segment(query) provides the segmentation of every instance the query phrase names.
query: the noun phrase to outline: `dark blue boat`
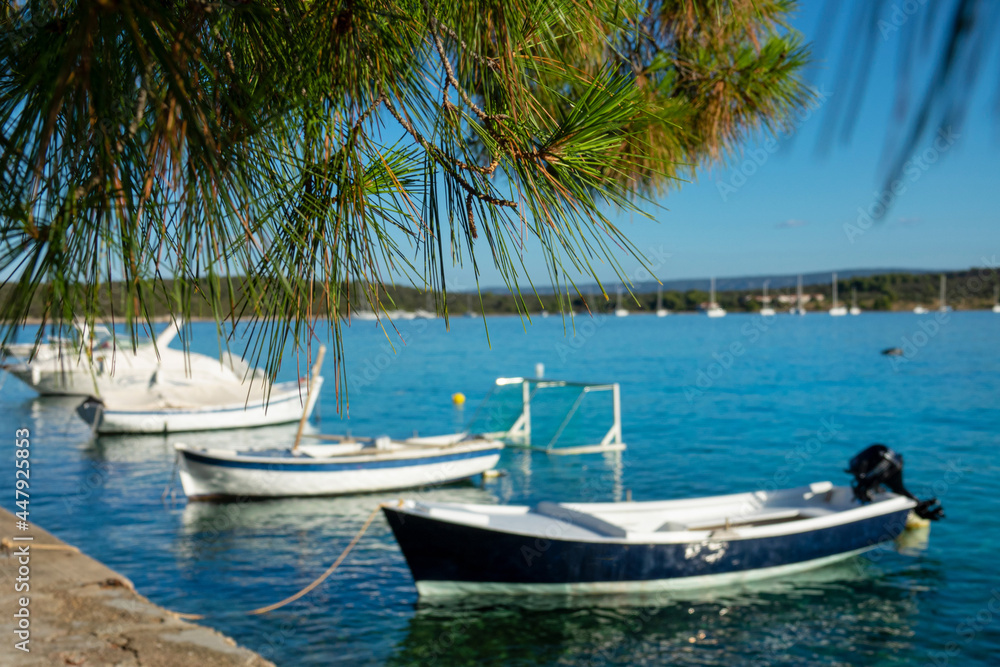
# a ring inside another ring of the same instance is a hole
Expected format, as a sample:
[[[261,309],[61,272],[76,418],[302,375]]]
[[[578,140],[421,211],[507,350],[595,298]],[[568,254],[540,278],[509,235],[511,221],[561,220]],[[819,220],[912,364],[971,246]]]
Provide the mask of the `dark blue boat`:
[[[851,487],[822,482],[799,488],[670,501],[587,504],[540,503],[534,507],[448,504],[407,501],[383,509],[410,568],[420,595],[429,596],[485,592],[505,594],[650,592],[730,584],[811,569],[854,556],[893,539],[903,531],[916,500],[884,490],[870,495],[869,502],[861,503]]]

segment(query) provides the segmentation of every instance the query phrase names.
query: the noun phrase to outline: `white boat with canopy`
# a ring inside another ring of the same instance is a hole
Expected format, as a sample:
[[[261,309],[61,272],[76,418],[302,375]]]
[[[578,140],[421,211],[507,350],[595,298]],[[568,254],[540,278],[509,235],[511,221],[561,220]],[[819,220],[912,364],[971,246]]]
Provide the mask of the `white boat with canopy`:
[[[236,371],[246,369],[242,361],[227,352],[219,360],[202,354],[173,349],[168,346],[178,334],[182,325],[181,321],[173,321],[153,340],[140,341],[133,349],[131,340],[115,334],[103,326],[90,329],[83,323],[78,323],[72,336],[54,337],[42,344],[24,343],[5,346],[3,350],[4,362],[2,368],[42,395],[100,395],[137,382],[148,382],[153,374],[184,374],[192,377],[214,379],[229,377]]]
[[[252,371],[242,360],[234,360],[227,372],[210,377],[160,369],[147,382],[115,387],[99,397],[90,397],[78,406],[77,412],[97,434],[142,433],[163,433],[257,427],[293,422],[312,414],[323,382],[318,373],[325,349],[321,347],[313,372],[311,385],[306,379],[272,383],[260,369]]]

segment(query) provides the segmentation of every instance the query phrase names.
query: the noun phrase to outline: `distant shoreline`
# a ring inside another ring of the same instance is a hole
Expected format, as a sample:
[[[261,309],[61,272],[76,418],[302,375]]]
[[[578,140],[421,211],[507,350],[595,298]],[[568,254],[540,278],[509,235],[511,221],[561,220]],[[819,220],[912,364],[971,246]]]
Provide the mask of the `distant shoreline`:
[[[496,313],[486,313],[485,317],[529,317],[533,319],[543,319],[541,310],[524,314],[500,312]],[[911,307],[887,310],[864,309],[861,314],[904,314],[917,315]],[[685,316],[705,316],[702,311],[671,311],[668,317]],[[449,313],[449,319],[482,319],[483,314],[479,313],[467,318],[465,312],[460,313]],[[953,308],[947,313],[964,312],[993,312],[988,308]],[[629,310],[629,316],[656,316],[655,310]],[[196,323],[215,322],[214,318],[196,317],[185,318],[185,322]],[[41,318],[31,317],[24,320],[21,325],[35,326],[44,323]],[[760,315],[758,311],[740,310],[727,311],[727,315]],[[173,318],[165,316],[158,316],[150,319],[152,323],[161,324],[171,322]],[[806,315],[828,315],[828,309],[807,310]],[[411,318],[396,318],[382,317],[395,323],[415,321]],[[550,317],[560,317],[571,314],[552,311],[547,311]],[[577,317],[590,317],[594,314],[578,311],[572,314]],[[774,316],[791,315],[787,309],[779,309]],[[936,309],[928,309],[928,312],[918,315],[934,315],[941,312]],[[443,315],[432,318],[418,318],[425,321],[432,320],[444,320]],[[608,317],[616,317],[612,312],[602,312],[596,314]],[[240,322],[249,322],[254,320],[250,317],[243,317],[235,321]],[[1,324],[9,324],[8,320],[0,320]],[[355,318],[352,322],[375,320],[359,320]],[[99,324],[109,324],[104,319]],[[224,322],[232,321],[225,318]],[[324,316],[318,319],[328,319]],[[51,319],[45,322],[53,323]]]
[[[316,298],[313,303],[287,302],[281,288],[248,283],[246,278],[236,277],[219,282],[202,279],[192,283],[164,279],[145,286],[146,302],[140,307],[132,287],[116,281],[101,287],[99,294],[89,294],[87,286],[80,286],[81,293],[63,297],[89,304],[88,311],[100,314],[103,324],[111,313],[151,313],[154,324],[171,321],[171,314],[186,309],[190,321],[215,321],[214,313],[241,318],[227,321],[254,321],[254,312],[306,315],[328,318],[330,310],[343,316],[349,308],[357,319],[370,319],[372,311],[417,314],[447,311],[450,318],[509,315],[534,317],[546,311],[549,315],[607,313],[624,308],[634,314],[653,313],[661,308],[676,314],[694,314],[704,309],[713,298],[710,290],[692,289],[682,292],[644,283],[633,284],[630,289],[608,285],[601,291],[573,291],[568,294],[534,293],[437,291],[392,284],[340,283],[326,287],[339,293],[336,299]],[[934,312],[943,301],[956,311],[991,310],[998,297],[998,274],[995,268],[970,269],[965,271],[936,274],[890,273],[837,279],[835,291],[833,283],[802,284],[801,303],[808,313],[824,313],[836,302],[840,306],[856,305],[864,312],[907,312],[918,306]],[[757,313],[765,304],[785,312],[798,300],[797,289],[781,287],[737,289],[718,284],[714,300],[729,313]],[[45,313],[80,312],[64,303],[46,303],[45,298],[54,298],[42,286],[24,311],[29,324],[40,324]],[[0,303],[13,304],[15,284],[0,284]],[[525,306],[531,313],[519,312]],[[214,306],[207,295],[213,295]]]

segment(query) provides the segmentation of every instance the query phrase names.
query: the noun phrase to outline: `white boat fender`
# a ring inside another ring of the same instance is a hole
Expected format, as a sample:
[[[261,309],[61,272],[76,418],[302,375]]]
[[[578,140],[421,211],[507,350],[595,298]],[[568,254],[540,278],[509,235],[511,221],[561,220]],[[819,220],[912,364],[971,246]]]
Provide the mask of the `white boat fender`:
[[[384,435],[375,438],[374,443],[376,450],[385,450],[390,449],[391,445],[391,437]]]

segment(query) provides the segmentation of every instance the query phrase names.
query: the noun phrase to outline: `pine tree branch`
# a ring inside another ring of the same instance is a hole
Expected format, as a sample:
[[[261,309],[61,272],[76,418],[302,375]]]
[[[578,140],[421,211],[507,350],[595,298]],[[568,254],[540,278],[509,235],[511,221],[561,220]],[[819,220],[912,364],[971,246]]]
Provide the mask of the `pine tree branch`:
[[[401,126],[433,157],[435,161],[442,166],[468,194],[488,204],[513,208],[517,209],[517,202],[497,198],[481,192],[466,181],[456,169],[456,166],[465,164],[451,159],[447,156],[435,145],[426,140],[420,132],[404,117],[400,113],[388,98],[383,98],[386,107]]]

